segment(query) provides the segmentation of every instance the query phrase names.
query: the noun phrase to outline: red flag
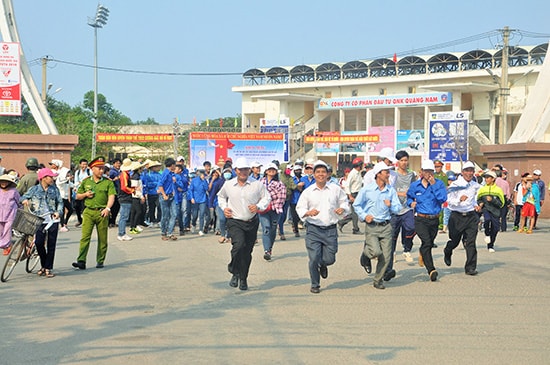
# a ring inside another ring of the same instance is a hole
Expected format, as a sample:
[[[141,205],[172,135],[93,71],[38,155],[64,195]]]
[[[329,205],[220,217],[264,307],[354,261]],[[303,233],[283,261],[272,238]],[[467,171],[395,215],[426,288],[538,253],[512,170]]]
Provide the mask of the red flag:
[[[398,54],[394,53],[393,58],[393,62],[396,63],[397,63],[397,55]]]
[[[220,128],[224,127],[223,126],[223,119],[221,118],[220,117],[219,122]]]

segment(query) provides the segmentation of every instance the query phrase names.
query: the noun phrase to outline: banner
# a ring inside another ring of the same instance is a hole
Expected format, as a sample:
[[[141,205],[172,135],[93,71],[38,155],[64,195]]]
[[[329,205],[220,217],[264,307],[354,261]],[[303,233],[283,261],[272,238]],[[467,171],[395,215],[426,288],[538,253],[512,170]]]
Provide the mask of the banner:
[[[372,155],[376,155],[373,153],[380,152],[383,148],[387,147],[391,148],[395,150],[395,126],[381,126],[379,127],[370,127],[368,131],[370,134],[379,135],[379,140],[375,143],[373,142],[368,145],[368,152]]]
[[[460,111],[458,112],[444,112],[430,113],[429,117],[430,121],[430,134],[429,139],[430,143],[429,150],[429,158],[432,160],[440,160],[444,162],[455,162],[468,160],[468,131],[469,111]]]
[[[20,60],[20,45],[17,43],[0,43],[0,115],[10,115],[19,116],[22,114],[21,101],[21,83]]]
[[[424,143],[424,137],[425,133],[424,130],[397,130],[396,139],[396,151],[405,150],[409,155],[414,156],[423,156],[425,148]]]
[[[323,110],[352,109],[381,108],[411,106],[440,105],[448,105],[452,104],[452,92],[440,92],[438,93],[431,93],[411,94],[395,95],[385,96],[387,95],[354,97],[332,98],[320,98],[318,109]]]
[[[96,142],[119,143],[146,142],[173,142],[174,136],[173,134],[130,134],[108,133],[96,133]]]
[[[284,152],[283,159],[279,162],[288,161],[290,157],[289,136],[289,132],[290,118],[270,119],[260,118],[260,133],[280,133],[284,135],[284,147],[283,145]]]
[[[379,135],[369,135],[365,134],[357,135],[342,135],[334,131],[334,134],[330,133],[329,134],[309,135],[304,136],[304,142],[307,143],[357,143],[357,142],[364,143],[368,143],[372,142],[375,143],[379,142]]]
[[[189,136],[190,156],[189,160],[190,168],[202,167],[205,161],[209,161],[214,165],[223,166],[226,160],[230,158],[234,161],[240,157],[245,157],[249,163],[257,161],[265,166],[273,160],[284,161],[284,150],[285,138],[283,134],[279,133],[240,133],[206,132],[191,132]]]

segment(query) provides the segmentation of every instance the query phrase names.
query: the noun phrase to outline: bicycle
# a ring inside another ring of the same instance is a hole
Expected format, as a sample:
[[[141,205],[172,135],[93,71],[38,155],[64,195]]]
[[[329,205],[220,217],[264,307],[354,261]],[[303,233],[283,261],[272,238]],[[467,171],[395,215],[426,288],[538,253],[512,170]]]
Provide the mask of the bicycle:
[[[25,269],[27,273],[32,273],[38,263],[40,258],[35,245],[33,237],[44,221],[44,218],[35,215],[22,209],[18,209],[16,215],[12,228],[16,239],[12,246],[1,273],[0,278],[1,282],[6,282],[12,273],[17,263],[26,260]]]

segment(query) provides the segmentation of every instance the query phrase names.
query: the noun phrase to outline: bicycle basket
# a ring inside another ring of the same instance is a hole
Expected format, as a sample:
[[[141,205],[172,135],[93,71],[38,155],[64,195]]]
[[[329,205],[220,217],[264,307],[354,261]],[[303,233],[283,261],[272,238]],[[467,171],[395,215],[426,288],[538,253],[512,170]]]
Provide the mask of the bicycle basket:
[[[22,209],[18,209],[16,215],[12,228],[15,230],[28,235],[34,235],[45,219],[35,215]]]

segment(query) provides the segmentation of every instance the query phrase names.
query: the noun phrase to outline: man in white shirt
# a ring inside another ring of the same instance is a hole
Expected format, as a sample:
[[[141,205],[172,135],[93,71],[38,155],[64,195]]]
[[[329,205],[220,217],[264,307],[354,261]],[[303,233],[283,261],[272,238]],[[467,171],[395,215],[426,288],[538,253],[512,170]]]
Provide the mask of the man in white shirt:
[[[327,184],[328,176],[328,165],[320,159],[313,164],[313,171],[316,182],[303,191],[297,203],[296,210],[298,214],[306,223],[306,244],[309,260],[309,268],[311,283],[311,293],[320,294],[320,277],[326,279],[328,275],[328,266],[334,264],[338,246],[338,239],[337,224],[340,217],[350,211],[348,199],[344,191],[336,184]]]
[[[250,171],[250,166],[245,158],[238,158],[234,164],[237,177],[226,181],[218,194],[218,203],[227,219],[226,225],[232,245],[231,254],[231,261],[228,265],[228,271],[233,274],[229,283],[230,287],[237,287],[241,290],[248,290],[247,279],[252,258],[252,251],[257,238],[257,234],[259,223],[258,211],[265,210],[271,199],[265,185],[258,181],[249,179]]]

